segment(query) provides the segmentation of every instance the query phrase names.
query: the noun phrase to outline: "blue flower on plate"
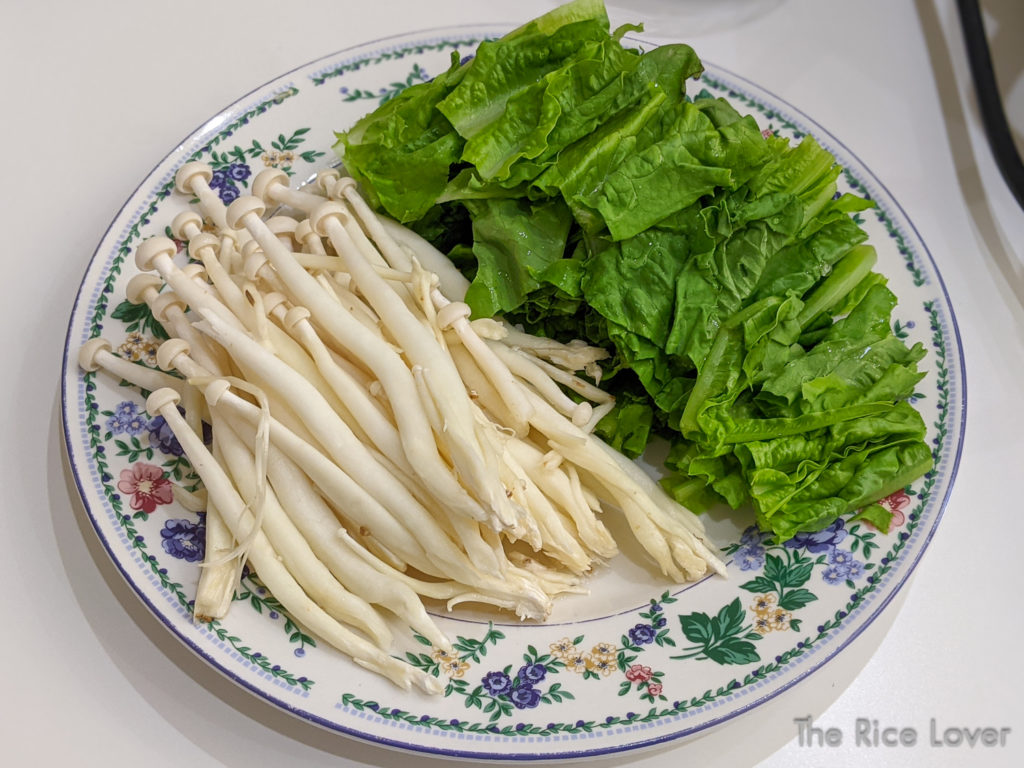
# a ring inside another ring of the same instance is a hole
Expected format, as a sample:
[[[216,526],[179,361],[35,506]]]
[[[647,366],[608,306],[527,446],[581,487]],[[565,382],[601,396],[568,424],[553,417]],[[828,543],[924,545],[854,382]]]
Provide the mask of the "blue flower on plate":
[[[829,526],[821,531],[811,532],[800,532],[785,542],[785,546],[792,548],[803,548],[812,553],[822,553],[831,551],[847,537],[844,520],[838,519]]]
[[[830,565],[822,571],[822,578],[827,584],[835,585],[846,582],[848,576],[848,570],[842,566]]]
[[[855,559],[852,551],[835,548],[829,552],[827,560],[828,565],[822,573],[822,577],[826,583],[835,584],[859,578],[864,572],[863,563]]]
[[[151,445],[165,454],[175,456],[181,456],[183,453],[183,449],[162,415],[154,418],[148,425],[149,439]]]
[[[227,181],[218,191],[218,195],[224,204],[229,204],[238,198],[241,195],[238,188],[233,181]]]
[[[494,671],[486,674],[482,680],[482,684],[485,690],[492,696],[500,696],[509,693],[512,689],[513,684],[512,680],[506,673],[498,671]]]
[[[146,430],[148,425],[148,421],[146,415],[142,413],[138,413],[133,417],[122,422],[123,431],[132,436],[138,436]]]
[[[247,164],[239,163],[231,163],[227,169],[227,174],[230,179],[237,181],[242,181],[248,179],[251,174],[251,170]]]
[[[518,678],[525,683],[535,684],[544,680],[547,673],[547,668],[544,664],[534,663],[522,666],[518,672]]]
[[[517,687],[509,694],[509,698],[517,709],[535,708],[539,704],[541,696],[541,692],[529,683],[523,683]]]
[[[111,434],[121,434],[126,433],[136,437],[146,429],[148,422],[146,415],[142,412],[137,404],[131,401],[122,401],[113,410],[113,415],[108,418],[106,425]]]
[[[852,563],[856,562],[851,551],[835,548],[828,555],[827,560],[830,565],[835,565],[843,569],[849,570]]]
[[[765,550],[759,544],[752,544],[739,548],[735,554],[735,561],[740,569],[744,571],[759,570],[765,565]]]
[[[760,546],[765,542],[769,535],[761,532],[756,526],[748,526],[741,535],[740,544],[744,546]]]
[[[165,522],[161,533],[163,549],[172,556],[190,562],[197,562],[203,560],[205,553],[205,526],[197,524],[185,519],[170,519]]]
[[[864,570],[863,563],[854,559],[850,564],[848,579],[855,580],[864,574]]]
[[[637,624],[627,632],[632,642],[638,645],[644,645],[652,643],[655,638],[655,632],[653,627],[647,624]]]
[[[122,419],[131,417],[135,415],[139,412],[139,405],[132,401],[123,401],[114,407],[113,412],[116,418]]]

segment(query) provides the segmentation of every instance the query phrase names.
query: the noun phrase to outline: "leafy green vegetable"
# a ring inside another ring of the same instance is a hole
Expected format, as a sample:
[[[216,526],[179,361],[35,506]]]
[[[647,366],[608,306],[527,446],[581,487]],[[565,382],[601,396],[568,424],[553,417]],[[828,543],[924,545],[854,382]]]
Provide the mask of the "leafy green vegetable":
[[[338,136],[337,151],[374,204],[410,225],[445,251],[472,281],[466,299],[476,316],[502,314],[533,332],[566,339],[581,338],[614,352],[601,383],[617,396],[617,407],[596,427],[600,437],[633,458],[658,434],[671,442],[663,485],[680,502],[699,509],[721,502],[753,506],[760,526],[782,540],[863,508],[862,515],[884,530],[888,513],[873,502],[903,487],[932,466],[922,418],[907,402],[920,379],[921,345],[909,347],[890,330],[895,298],[874,268],[875,253],[853,215],[872,203],[836,190],[840,170],[831,154],[809,136],[796,143],[762,132],[754,119],[706,92],[688,95],[686,85],[703,70],[697,55],[685,44],[640,51],[623,44],[628,27],[611,32],[602,0],[575,0],[492,42],[430,82],[412,86]]]
[[[556,199],[537,204],[524,200],[498,198],[466,202],[473,224],[473,251],[479,266],[466,298],[478,315],[490,316],[514,310],[522,304],[529,293],[541,286],[540,278],[546,267],[562,259],[571,222],[571,213],[563,202]]]
[[[615,449],[629,457],[635,459],[642,455],[646,449],[649,441],[654,418],[654,410],[648,401],[631,397],[627,394],[624,398],[620,397],[616,408],[606,417],[600,421],[596,429],[597,434]]]
[[[434,80],[408,88],[359,121],[346,134],[339,134],[336,149],[344,149],[343,157],[347,168],[361,183],[369,201],[384,208],[401,221],[412,221],[423,217],[435,204],[447,185],[450,166],[459,160],[465,142],[437,109],[436,102],[454,87],[464,70],[454,61],[452,67]]]

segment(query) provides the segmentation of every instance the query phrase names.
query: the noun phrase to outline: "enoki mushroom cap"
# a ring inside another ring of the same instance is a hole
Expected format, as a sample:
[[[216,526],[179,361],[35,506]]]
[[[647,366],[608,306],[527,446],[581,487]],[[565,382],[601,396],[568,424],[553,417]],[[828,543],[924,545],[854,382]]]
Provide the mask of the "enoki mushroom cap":
[[[100,337],[94,337],[86,342],[79,350],[78,358],[79,366],[84,370],[90,372],[99,370],[102,366],[97,362],[97,358],[103,353],[110,353],[112,346],[110,342]]]
[[[195,189],[193,185],[194,180],[202,178],[208,184],[213,176],[213,169],[208,165],[198,161],[187,163],[180,168],[176,174],[175,179],[175,185],[178,191],[184,194],[195,194]]]
[[[454,323],[463,318],[468,318],[471,313],[471,309],[468,304],[461,302],[452,302],[439,309],[436,316],[436,321],[441,330],[447,330],[452,327]]]
[[[290,183],[290,179],[287,173],[277,168],[267,168],[256,175],[252,183],[252,194],[266,202],[275,202],[274,189],[279,186],[287,188]]]
[[[350,190],[356,190],[358,185],[354,178],[345,176],[347,177],[339,177],[332,187],[332,195],[336,197],[340,197]]]
[[[160,415],[163,410],[169,406],[173,407],[177,405],[181,398],[178,392],[170,388],[165,387],[152,392],[146,401],[146,408],[148,413],[152,416]]]
[[[214,253],[218,253],[220,248],[220,240],[215,234],[208,232],[200,232],[189,241],[188,248],[188,252],[193,259],[199,259],[201,251],[205,248],[211,248]]]
[[[294,234],[296,241],[303,244],[308,244],[311,237],[318,237],[307,219],[303,219],[302,221],[298,222]]]
[[[591,404],[586,402],[580,402],[576,407],[572,413],[571,420],[575,426],[580,427],[588,423],[593,414],[593,408]]]
[[[325,193],[329,193],[330,189],[337,181],[341,175],[337,169],[333,168],[328,168],[317,173],[315,183],[318,189]]]
[[[203,394],[209,406],[215,407],[223,396],[231,389],[231,384],[225,379],[219,378],[211,381],[203,387]]]
[[[265,203],[258,197],[251,195],[245,195],[238,198],[227,207],[226,214],[227,223],[231,228],[236,229],[244,228],[242,222],[248,215],[253,214],[259,217],[262,217],[266,209]]]
[[[180,355],[188,355],[190,352],[190,345],[185,340],[178,338],[172,338],[162,343],[158,348],[156,358],[157,364],[161,369],[170,371],[177,368],[175,361]]]
[[[167,291],[160,294],[153,299],[151,305],[151,311],[154,318],[162,324],[168,320],[167,311],[170,307],[175,306],[184,311],[187,305],[185,301],[175,293],[171,291]]]
[[[175,238],[183,240],[189,240],[195,231],[201,231],[203,224],[203,218],[195,211],[189,209],[178,214],[171,222],[171,230]]]
[[[310,318],[311,314],[307,308],[299,306],[295,306],[287,311],[282,321],[285,328],[290,330],[297,324]]]
[[[327,201],[317,206],[309,215],[308,220],[314,232],[323,237],[327,236],[327,222],[332,218],[337,219],[343,224],[351,219],[351,215],[344,206],[337,202],[331,201]]]
[[[151,273],[140,273],[131,278],[127,284],[125,290],[126,298],[130,303],[138,305],[146,302],[149,298],[152,292],[158,292],[163,283],[162,279],[158,276]]]
[[[253,281],[258,279],[261,271],[268,265],[268,259],[255,240],[249,240],[244,247],[243,245],[242,256],[243,273],[248,280]]]
[[[155,263],[158,258],[164,255],[172,258],[177,252],[177,244],[169,238],[162,236],[154,236],[142,242],[136,252],[136,265],[140,271],[146,272],[151,271],[155,268]]]
[[[288,300],[286,296],[278,292],[271,292],[264,295],[262,300],[265,313],[269,316],[273,314],[279,307],[283,307],[282,312],[287,312],[288,308],[287,306]]]

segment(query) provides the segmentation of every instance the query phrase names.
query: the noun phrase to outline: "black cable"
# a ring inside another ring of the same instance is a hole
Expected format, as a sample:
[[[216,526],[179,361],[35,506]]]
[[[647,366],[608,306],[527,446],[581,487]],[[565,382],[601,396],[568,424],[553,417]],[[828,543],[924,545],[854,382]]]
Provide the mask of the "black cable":
[[[958,0],[957,4],[970,68],[980,108],[983,123],[995,161],[1006,183],[1020,206],[1024,209],[1024,165],[1018,152],[1006,116],[997,84],[982,16],[976,0]]]

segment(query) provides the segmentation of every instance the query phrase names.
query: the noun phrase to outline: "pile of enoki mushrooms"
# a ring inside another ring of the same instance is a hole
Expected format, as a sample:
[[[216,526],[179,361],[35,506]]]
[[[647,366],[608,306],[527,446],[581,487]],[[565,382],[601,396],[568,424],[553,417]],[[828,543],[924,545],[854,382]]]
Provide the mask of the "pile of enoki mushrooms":
[[[353,180],[332,169],[294,190],[286,173],[271,168],[253,178],[252,194],[225,206],[208,184],[213,172],[205,163],[187,163],[176,174],[176,190],[193,201],[170,227],[175,237],[188,243],[189,264],[178,264],[176,242],[161,235],[144,240],[135,254],[139,273],[126,286],[129,301],[146,304],[171,337],[158,348],[158,371],[121,359],[101,337],[82,348],[79,362],[87,371],[103,368],[149,393],[146,409],[165,418],[205,487],[206,553],[193,609],[199,621],[225,616],[244,561],[297,622],[356,661],[403,686],[438,692],[439,680],[389,654],[395,618],[440,648],[452,647],[423,605],[489,604],[531,620],[545,620],[557,595],[585,592],[585,574],[618,551],[601,515],[621,513],[638,541],[667,578],[682,583],[725,568],[705,543],[701,521],[671,500],[639,467],[592,435],[592,428],[615,404],[598,386],[603,351],[578,341],[567,343],[531,336],[495,318],[472,319],[464,298],[468,283],[444,256],[411,231],[371,210]],[[203,421],[210,425],[213,439],[203,442]]]

